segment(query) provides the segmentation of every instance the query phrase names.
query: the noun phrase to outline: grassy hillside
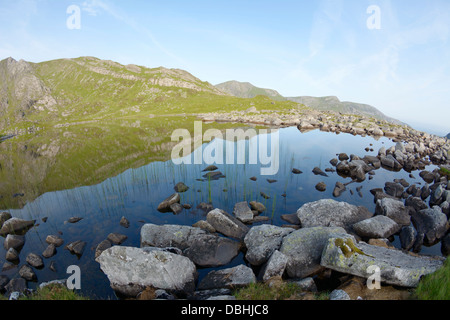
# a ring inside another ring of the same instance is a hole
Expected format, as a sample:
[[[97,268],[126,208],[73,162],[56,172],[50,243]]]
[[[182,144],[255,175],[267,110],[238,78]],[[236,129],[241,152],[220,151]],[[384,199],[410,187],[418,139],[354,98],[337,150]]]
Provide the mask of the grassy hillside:
[[[303,96],[295,97],[284,97],[274,90],[270,89],[265,89],[254,86],[248,82],[228,81],[215,86],[220,90],[234,96],[242,98],[252,98],[261,95],[269,97],[276,101],[290,101],[298,103],[319,111],[331,111],[340,112],[346,114],[362,115],[390,122],[394,124],[404,125],[399,121],[385,115],[377,109],[369,105],[350,102],[341,102],[336,96],[318,97]]]
[[[276,101],[286,101],[287,99],[282,96],[276,91],[271,89],[267,89],[256,87],[251,84],[247,82],[229,81],[216,85],[217,88],[222,91],[231,95],[242,98],[253,98],[259,95],[266,96]]]
[[[124,118],[138,116],[144,118],[167,114],[186,114],[212,112],[226,112],[236,110],[245,110],[253,106],[260,110],[274,108],[270,99],[258,97],[251,99],[241,99],[224,93],[207,82],[203,82],[185,71],[177,69],[153,68],[131,65],[125,66],[112,61],[106,61],[91,57],[82,57],[74,59],[61,59],[34,64],[9,58],[0,62],[0,90],[4,93],[0,102],[0,114],[3,121],[0,121],[0,133],[34,132],[37,128],[60,125],[67,123]],[[298,105],[287,101],[276,105],[277,108],[286,109]],[[31,88],[34,90],[22,90],[22,88]]]

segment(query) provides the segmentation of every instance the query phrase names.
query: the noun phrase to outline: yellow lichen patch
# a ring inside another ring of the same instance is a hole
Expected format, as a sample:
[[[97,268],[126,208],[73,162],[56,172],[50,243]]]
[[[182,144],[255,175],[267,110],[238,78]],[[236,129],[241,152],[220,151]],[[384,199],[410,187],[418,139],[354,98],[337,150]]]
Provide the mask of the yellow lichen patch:
[[[352,239],[348,238],[344,239],[338,237],[335,241],[335,245],[340,248],[343,253],[347,258],[351,257],[353,253],[357,253],[363,255],[368,256],[373,258],[373,256],[366,254],[355,245]]]

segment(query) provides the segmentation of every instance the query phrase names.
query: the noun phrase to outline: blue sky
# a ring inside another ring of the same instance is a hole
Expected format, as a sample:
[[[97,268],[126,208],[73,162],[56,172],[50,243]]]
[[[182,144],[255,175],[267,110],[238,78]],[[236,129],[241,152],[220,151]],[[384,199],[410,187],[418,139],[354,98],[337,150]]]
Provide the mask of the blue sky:
[[[361,0],[325,0],[319,1],[281,0],[277,1],[255,0],[209,0],[123,1],[101,0],[26,0],[10,1],[0,0],[0,59],[11,57],[34,62],[83,56],[93,56],[126,64],[131,63],[152,67],[162,66],[187,70],[200,79],[215,84],[230,80],[248,81],[257,86],[275,89],[285,96],[321,96],[334,95],[345,101],[352,101],[373,105],[386,114],[406,122],[419,129],[442,135],[450,132],[449,118],[450,86],[450,0],[395,0],[391,1]],[[66,23],[71,14],[66,13],[70,4],[80,7],[80,29],[69,29]],[[372,20],[374,11],[366,11],[371,5],[379,8],[379,20]],[[379,29],[368,29],[367,20],[379,22]]]

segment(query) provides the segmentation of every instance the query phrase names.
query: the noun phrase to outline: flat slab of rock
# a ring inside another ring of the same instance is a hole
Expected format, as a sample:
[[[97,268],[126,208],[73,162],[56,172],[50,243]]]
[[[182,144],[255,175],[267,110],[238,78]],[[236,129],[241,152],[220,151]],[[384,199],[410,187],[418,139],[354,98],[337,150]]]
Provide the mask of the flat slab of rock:
[[[209,267],[225,265],[238,255],[240,247],[239,242],[226,238],[211,234],[202,229],[188,226],[172,225],[163,225],[145,224],[141,229],[141,247],[156,247],[160,248],[171,247],[175,247],[179,249],[197,265],[204,267]]]
[[[355,206],[345,202],[340,202],[330,199],[323,199],[318,201],[307,203],[297,210],[297,215],[301,223],[302,227],[314,227],[318,226],[329,227],[341,227],[349,231],[354,223],[367,219],[374,215],[364,207]]]
[[[104,251],[96,260],[99,263],[102,270],[107,276],[110,282],[111,287],[116,291],[126,296],[135,297],[147,287],[165,290],[169,292],[180,293],[188,293],[194,291],[197,274],[194,263],[186,257],[168,252],[157,250],[145,250],[145,248],[139,248],[119,246],[114,246]]]
[[[354,240],[353,243],[362,253],[362,255],[354,250],[349,251],[347,246],[343,247],[341,238],[336,237],[327,239],[327,244],[323,252],[321,262],[322,266],[336,271],[354,275],[359,277],[368,278],[373,275],[373,271],[369,273],[368,267],[374,265],[379,267],[381,272],[381,281],[387,284],[396,285],[404,287],[415,287],[418,285],[420,278],[424,275],[434,272],[442,267],[444,259],[421,256],[414,256],[403,252],[399,250],[370,245],[361,242],[357,244]]]
[[[238,266],[230,268],[219,270],[209,272],[202,280],[197,288],[200,290],[219,289],[223,288],[232,289],[243,287],[256,282],[256,278],[251,268],[244,265],[238,265]]]
[[[226,212],[219,209],[215,209],[207,213],[207,221],[219,232],[226,236],[241,240],[243,240],[245,236],[249,230],[249,228],[239,220]]]
[[[249,263],[256,266],[263,264],[270,258],[274,251],[279,249],[285,236],[294,231],[294,229],[275,226],[271,225],[265,224],[258,226],[252,227],[245,237],[244,241],[247,251],[245,256]]]
[[[386,216],[382,215],[377,215],[377,216],[355,223],[352,227],[353,229],[359,236],[367,238],[387,238],[401,230],[401,226],[394,221]]]
[[[323,269],[320,264],[322,252],[327,243],[329,238],[336,234],[345,235],[346,231],[340,227],[312,227],[308,228],[302,228],[291,233],[284,237],[279,251],[288,257],[288,262],[286,268],[288,276],[292,278],[305,278]]]

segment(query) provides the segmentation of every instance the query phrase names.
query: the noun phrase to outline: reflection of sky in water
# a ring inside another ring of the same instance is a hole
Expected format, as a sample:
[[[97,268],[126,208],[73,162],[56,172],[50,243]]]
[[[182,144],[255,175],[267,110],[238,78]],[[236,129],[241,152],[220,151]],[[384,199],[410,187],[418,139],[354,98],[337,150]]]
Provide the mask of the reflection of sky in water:
[[[56,256],[45,260],[46,268],[37,271],[39,282],[68,277],[65,271],[70,264],[79,264],[82,272],[82,291],[91,295],[104,298],[114,296],[108,281],[94,260],[95,247],[111,232],[125,233],[129,238],[122,245],[139,246],[140,240],[139,232],[143,223],[191,225],[197,221],[206,218],[204,213],[195,209],[199,203],[212,201],[213,206],[232,213],[235,202],[257,200],[265,204],[267,210],[263,215],[270,217],[270,222],[276,225],[287,224],[279,217],[283,214],[294,213],[304,203],[326,198],[333,198],[332,193],[336,181],[349,182],[350,178],[343,178],[334,173],[327,173],[329,177],[317,176],[312,173],[313,167],[319,167],[323,170],[331,167],[329,161],[339,153],[344,152],[362,157],[367,154],[376,155],[379,148],[383,145],[387,148],[395,144],[388,139],[382,138],[377,141],[373,138],[321,132],[317,130],[302,134],[294,127],[279,130],[279,150],[280,160],[278,172],[272,176],[260,176],[260,165],[256,164],[216,165],[226,177],[209,181],[203,177],[206,164],[174,165],[172,161],[151,163],[138,169],[130,169],[97,185],[46,193],[20,210],[11,210],[12,215],[28,219],[36,219],[40,225],[29,231],[26,236],[26,244],[20,254],[21,266],[29,252],[42,253],[46,247],[45,239],[48,234],[55,234],[60,231],[66,244],[79,239],[87,242],[84,255],[79,259],[60,247]],[[376,187],[383,188],[385,182],[398,178],[403,178],[411,183],[424,182],[420,179],[411,179],[408,172],[392,172],[382,169],[378,169],[373,179],[348,185],[347,190],[337,200],[365,206],[374,212],[375,204],[369,190]],[[181,203],[191,204],[193,209],[184,211],[178,215],[157,212],[156,208],[160,202],[174,192],[173,186],[180,181],[184,182],[190,189],[181,195]],[[118,224],[123,215],[131,221],[131,228],[125,229]],[[75,224],[65,224],[64,221],[73,216],[84,217],[81,221]],[[314,186],[321,181],[326,183],[328,189],[324,192],[318,192]],[[440,244],[430,248],[424,248],[423,252],[440,254]],[[51,260],[56,262],[58,270],[56,274],[47,268]],[[242,263],[242,253],[233,262],[225,267]],[[12,277],[19,272],[17,268],[5,273]],[[292,168],[300,169],[304,173],[299,175],[292,174]],[[199,270],[200,278],[211,269]],[[270,196],[267,200],[260,196],[261,191]],[[365,152],[366,147],[374,148],[374,152]],[[355,187],[362,187],[360,197]],[[259,178],[256,182],[248,179],[253,176]],[[276,183],[270,183],[265,179],[276,179]],[[48,217],[46,224],[41,221],[42,217]],[[418,178],[418,171],[413,174]]]

